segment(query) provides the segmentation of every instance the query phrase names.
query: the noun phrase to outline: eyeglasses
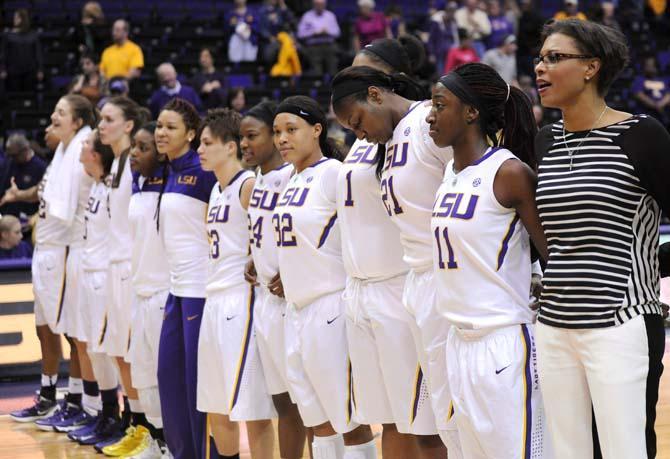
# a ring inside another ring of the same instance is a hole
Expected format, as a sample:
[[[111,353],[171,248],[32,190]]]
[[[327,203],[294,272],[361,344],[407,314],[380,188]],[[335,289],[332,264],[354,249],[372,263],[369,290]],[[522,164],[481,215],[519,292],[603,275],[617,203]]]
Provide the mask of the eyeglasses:
[[[554,53],[549,53],[542,56],[542,55],[533,59],[534,66],[538,66],[541,62],[549,66],[555,65],[564,60],[573,59],[588,59],[593,58],[593,56],[580,54]]]

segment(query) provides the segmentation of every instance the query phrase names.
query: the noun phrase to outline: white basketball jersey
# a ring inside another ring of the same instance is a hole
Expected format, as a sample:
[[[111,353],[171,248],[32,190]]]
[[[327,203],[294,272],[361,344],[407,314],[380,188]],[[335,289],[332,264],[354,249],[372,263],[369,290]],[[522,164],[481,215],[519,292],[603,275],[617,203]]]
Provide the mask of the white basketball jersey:
[[[94,183],[90,189],[85,216],[85,230],[84,237],[85,245],[83,261],[84,269],[92,271],[99,270],[106,270],[109,263],[109,244],[110,222],[109,203],[108,199],[109,193],[109,179]]]
[[[403,249],[400,243],[400,233],[398,227],[389,219],[381,199],[380,181],[377,177],[375,159],[378,146],[358,139],[353,145],[339,172],[337,188],[337,209],[342,241],[342,253],[345,270],[348,276],[366,280],[383,279],[394,277],[408,271],[408,266],[403,260]]]
[[[69,244],[69,226],[63,221],[53,216],[47,212],[47,204],[44,198],[44,191],[52,171],[52,166],[48,165],[44,175],[38,186],[38,196],[39,200],[38,213],[38,217],[35,230],[36,245],[46,245],[44,244],[64,246]]]
[[[430,269],[432,262],[432,245],[430,227],[431,212],[436,192],[440,185],[446,164],[454,156],[451,147],[443,148],[437,147],[429,135],[429,126],[425,120],[431,107],[430,102],[415,102],[408,112],[400,121],[394,130],[393,137],[386,145],[386,158],[382,173],[381,188],[382,198],[387,214],[398,227],[404,251],[404,260],[413,270],[422,271]]]
[[[244,274],[245,265],[250,260],[249,235],[248,229],[249,223],[249,218],[246,210],[241,206],[240,199],[241,187],[245,181],[254,177],[254,173],[247,170],[240,170],[223,189],[218,181],[211,191],[207,215],[207,231],[210,250],[209,254],[207,294],[245,283]]]
[[[131,260],[132,270],[132,282],[134,293],[139,296],[148,297],[168,289],[170,285],[170,277],[167,259],[164,247],[158,231],[156,215],[159,194],[163,183],[162,166],[160,166],[152,177],[145,177],[134,173],[132,194],[129,205],[128,214],[133,243]]]
[[[290,164],[286,163],[280,167],[265,174],[258,172],[248,208],[249,222],[249,235],[251,250],[259,283],[267,286],[270,281],[279,271],[278,253],[273,222],[273,216],[281,193],[286,186],[294,170]]]
[[[292,176],[277,205],[273,219],[277,245],[279,249],[279,266],[286,299],[297,307],[304,307],[312,303],[321,296],[344,289],[346,278],[342,260],[340,231],[337,220],[336,197],[337,176],[342,165],[338,160],[323,158],[315,164]]]
[[[436,198],[431,223],[433,243],[434,264],[439,296],[438,309],[451,323],[460,328],[475,329],[533,323],[533,314],[529,307],[529,297],[531,270],[529,237],[515,210],[503,207],[496,199],[493,190],[494,179],[501,164],[510,158],[517,159],[508,149],[490,149],[479,161],[457,173],[453,172],[453,160],[448,165]]]
[[[109,195],[109,206],[111,219],[110,242],[109,250],[110,252],[110,262],[112,263],[131,259],[132,241],[128,216],[128,209],[132,192],[132,173],[130,167],[130,160],[126,158],[118,187],[111,187]],[[112,183],[115,181],[115,177],[120,173],[119,169],[120,159],[118,156],[112,163],[111,171]]]
[[[88,205],[88,201],[91,189],[95,181],[87,174],[84,172],[83,167],[75,171],[79,185],[77,195],[77,205],[71,227],[70,228],[70,246],[84,246],[85,222],[85,216]]]

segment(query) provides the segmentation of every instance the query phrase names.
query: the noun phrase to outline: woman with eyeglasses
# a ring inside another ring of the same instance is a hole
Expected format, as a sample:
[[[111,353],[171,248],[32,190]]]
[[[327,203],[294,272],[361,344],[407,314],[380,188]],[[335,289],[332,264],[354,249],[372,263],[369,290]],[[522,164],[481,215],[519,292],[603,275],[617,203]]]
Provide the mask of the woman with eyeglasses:
[[[605,100],[609,87],[629,61],[625,38],[620,32],[588,21],[567,20],[545,25],[540,58],[536,59],[535,69],[542,106],[561,109],[564,119],[539,131],[536,141],[536,152],[541,158],[536,199],[543,228],[548,242],[548,260],[544,276],[536,333],[540,382],[542,386],[547,419],[557,456],[574,459],[592,458],[596,448],[591,430],[593,412],[603,458],[613,459],[656,457],[655,417],[664,348],[663,310],[659,297],[660,269],[669,269],[659,264],[659,222],[662,210],[670,213],[670,135],[659,122],[649,116],[626,113],[608,107]]]

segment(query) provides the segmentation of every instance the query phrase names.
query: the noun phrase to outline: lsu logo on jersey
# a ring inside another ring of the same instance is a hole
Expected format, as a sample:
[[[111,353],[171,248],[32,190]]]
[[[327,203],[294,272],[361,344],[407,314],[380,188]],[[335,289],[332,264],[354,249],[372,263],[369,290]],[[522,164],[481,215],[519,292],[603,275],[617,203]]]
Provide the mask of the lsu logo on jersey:
[[[90,213],[92,214],[96,214],[97,213],[99,209],[100,201],[92,196],[90,197],[89,197],[86,210]]]
[[[360,145],[354,150],[344,162],[347,163],[356,163],[367,164],[374,165],[377,151],[377,145]]]
[[[215,205],[209,209],[207,219],[207,223],[224,223],[228,221],[229,216],[230,206],[228,205],[223,206],[221,205]]]
[[[192,186],[195,186],[197,182],[197,176],[193,175],[179,175],[177,178],[177,183],[180,184]]]
[[[385,162],[384,166],[384,170],[396,167],[401,167],[407,164],[408,155],[409,147],[409,142],[404,142],[400,144],[387,145]]]
[[[279,203],[280,206],[288,206],[299,207],[303,206],[309,193],[310,188],[295,187],[288,187],[284,192],[281,200]]]
[[[252,193],[251,198],[249,203],[249,207],[254,208],[258,208],[271,211],[276,207],[279,197],[279,192],[272,192],[268,190],[254,189]]]
[[[432,215],[433,217],[452,218],[466,220],[472,219],[474,215],[479,196],[477,195],[469,195],[469,199],[465,193],[447,193],[442,196],[439,195],[435,203]]]

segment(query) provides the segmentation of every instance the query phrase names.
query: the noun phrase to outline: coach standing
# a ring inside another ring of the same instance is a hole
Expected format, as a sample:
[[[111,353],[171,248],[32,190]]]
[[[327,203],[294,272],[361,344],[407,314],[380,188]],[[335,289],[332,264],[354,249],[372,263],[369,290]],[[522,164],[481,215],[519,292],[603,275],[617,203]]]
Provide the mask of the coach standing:
[[[656,436],[654,428],[665,341],[661,304],[659,298],[659,223],[662,210],[670,213],[670,135],[654,118],[615,111],[604,100],[610,85],[629,60],[627,46],[622,33],[588,21],[566,20],[544,26],[541,55],[534,61],[538,88],[543,106],[562,109],[563,121],[542,129],[536,138],[536,152],[540,157],[537,203],[550,254],[544,276],[537,330],[539,381],[542,386],[549,428],[559,458],[592,459],[594,447],[591,430],[593,409],[603,456],[608,459],[652,458],[656,456]]]

